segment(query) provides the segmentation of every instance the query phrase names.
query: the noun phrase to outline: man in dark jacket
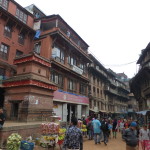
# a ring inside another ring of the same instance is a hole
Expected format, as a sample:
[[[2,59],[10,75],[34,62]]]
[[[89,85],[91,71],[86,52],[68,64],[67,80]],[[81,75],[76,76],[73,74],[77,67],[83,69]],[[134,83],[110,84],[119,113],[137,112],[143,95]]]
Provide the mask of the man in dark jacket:
[[[104,119],[101,124],[101,128],[103,132],[104,142],[105,145],[107,145],[109,133],[108,121],[107,118],[104,118]]]
[[[130,127],[128,129],[127,128],[123,134],[123,138],[126,142],[126,150],[137,150],[138,148],[137,149],[138,141],[136,128],[137,124],[136,122],[131,122]]]

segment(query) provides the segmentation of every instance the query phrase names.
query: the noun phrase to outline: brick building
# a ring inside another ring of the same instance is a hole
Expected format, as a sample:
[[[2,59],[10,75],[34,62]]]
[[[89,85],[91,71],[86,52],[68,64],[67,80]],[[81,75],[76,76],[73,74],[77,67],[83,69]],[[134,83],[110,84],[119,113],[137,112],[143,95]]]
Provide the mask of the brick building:
[[[91,62],[88,56],[88,44],[58,15],[53,15],[47,16],[34,5],[31,5],[25,8],[23,8],[13,0],[7,1],[8,0],[3,0],[0,4],[1,5],[0,9],[2,10],[0,19],[2,28],[0,36],[2,37],[1,44],[0,71],[1,79],[5,81],[3,81],[3,86],[1,83],[1,95],[3,94],[2,98],[1,105],[10,109],[6,111],[9,118],[21,119],[25,112],[22,110],[25,109],[24,103],[25,100],[30,101],[31,98],[35,103],[40,103],[41,95],[37,96],[39,89],[35,92],[31,92],[30,88],[32,89],[33,85],[26,91],[23,88],[23,86],[17,84],[21,78],[22,85],[26,77],[27,79],[37,81],[37,78],[40,82],[36,86],[41,84],[40,77],[45,79],[51,86],[55,86],[51,90],[53,91],[57,85],[59,90],[57,90],[54,94],[52,99],[52,95],[49,95],[53,101],[53,107],[50,103],[50,109],[54,108],[54,113],[62,118],[63,121],[70,121],[71,116],[76,116],[80,119],[83,114],[87,116],[88,114],[89,99],[88,98],[88,85],[89,81],[88,76],[87,64]],[[20,88],[21,97],[14,97],[17,96],[17,90],[16,86]],[[31,112],[32,107],[28,110],[28,114],[36,114],[37,110]],[[40,110],[38,113],[44,111],[42,107],[36,108]],[[26,120],[34,120],[32,116]],[[40,62],[40,64],[34,61],[38,59]],[[28,61],[31,57],[35,59]],[[30,86],[26,84],[30,82],[25,82],[26,86]],[[44,72],[43,65],[46,67]],[[45,65],[46,63],[50,63],[50,65]],[[42,92],[38,94],[43,95]],[[33,77],[35,74],[37,77]],[[14,87],[14,81],[16,82]],[[19,116],[17,114],[20,112]],[[14,115],[12,118],[12,113]],[[28,95],[25,95],[26,92]]]
[[[41,34],[40,38],[35,43],[41,45],[41,50],[44,49],[45,55],[43,52],[43,57],[49,57],[52,66],[50,70],[51,73],[50,80],[58,86],[58,90],[54,92],[54,96],[53,101],[54,106],[53,110],[56,115],[60,116],[63,121],[70,121],[71,117],[74,116],[80,118],[83,114],[87,116],[88,114],[89,99],[88,98],[88,85],[89,81],[88,76],[87,64],[91,62],[88,56],[88,46],[85,42],[59,15],[52,15],[41,18]]]
[[[29,14],[28,11],[27,11],[14,1],[3,0],[1,1],[0,2],[0,29],[1,27],[0,34],[0,77],[1,81],[10,77],[16,74],[16,67],[13,63],[14,58],[17,56],[24,54],[28,54],[33,48],[33,39],[35,32],[33,29],[34,18],[33,15]],[[2,82],[0,82],[0,97],[1,101],[0,102],[0,106],[2,107],[4,103],[4,93],[5,91],[2,85]]]
[[[0,44],[0,72],[1,82],[3,79],[3,84],[1,84],[1,97],[0,106],[6,108],[7,119],[16,120],[26,121],[30,121],[41,120],[43,116],[47,115],[52,113],[53,101],[52,102],[53,96],[53,91],[56,90],[56,86],[52,83],[49,80],[50,73],[49,68],[51,67],[50,60],[38,55],[33,53],[34,42],[35,36],[37,33],[37,22],[35,22],[36,15],[28,11],[13,0],[2,0],[0,3],[0,29],[1,27],[0,36],[1,37]],[[44,16],[41,11],[42,16]],[[38,11],[38,9],[35,10]]]
[[[90,106],[90,112],[93,113],[99,114],[102,116],[108,115],[109,116],[114,116],[118,115],[127,114],[128,108],[129,95],[128,97],[129,91],[127,85],[122,81],[117,78],[117,74],[110,69],[106,69],[92,54],[89,55],[92,61],[92,62],[89,66],[89,81],[90,79],[89,88],[89,97],[90,103],[89,108]]]
[[[105,85],[107,84],[108,80],[107,73],[108,73],[106,68],[96,59],[93,55],[89,54],[90,57],[93,62],[89,65],[89,81],[90,79],[89,88],[90,111],[92,113],[101,113],[103,115],[104,115],[103,113],[108,113],[108,104],[105,92]]]
[[[150,43],[149,43],[146,48],[141,51],[141,54],[137,62],[138,65],[139,63],[139,70],[137,74],[131,79],[130,83],[131,93],[132,91],[135,97],[138,102],[139,106],[139,110],[141,111],[148,110],[150,109],[150,88],[149,90],[150,84],[150,75],[149,70],[150,70],[149,66],[150,62]]]

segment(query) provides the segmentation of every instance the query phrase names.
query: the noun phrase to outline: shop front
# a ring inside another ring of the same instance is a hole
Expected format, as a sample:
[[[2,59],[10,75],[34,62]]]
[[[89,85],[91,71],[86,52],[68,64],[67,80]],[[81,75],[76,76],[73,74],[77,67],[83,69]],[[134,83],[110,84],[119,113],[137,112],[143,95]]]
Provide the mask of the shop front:
[[[72,93],[59,90],[58,90],[54,92],[53,105],[53,109],[54,113],[58,116],[60,116],[61,120],[66,122],[70,122],[71,118],[74,117],[78,117],[76,118],[81,119],[82,115],[85,115],[87,117],[89,114],[89,101],[88,97],[83,96],[75,94]]]

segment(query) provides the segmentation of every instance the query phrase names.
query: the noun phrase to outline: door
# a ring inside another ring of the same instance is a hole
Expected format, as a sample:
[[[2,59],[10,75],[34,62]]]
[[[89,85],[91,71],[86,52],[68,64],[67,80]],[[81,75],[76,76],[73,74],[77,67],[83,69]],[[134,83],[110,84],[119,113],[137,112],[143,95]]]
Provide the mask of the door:
[[[11,115],[11,119],[14,120],[18,120],[18,116],[19,108],[19,103],[17,103],[13,102],[12,105],[11,113],[12,111]]]

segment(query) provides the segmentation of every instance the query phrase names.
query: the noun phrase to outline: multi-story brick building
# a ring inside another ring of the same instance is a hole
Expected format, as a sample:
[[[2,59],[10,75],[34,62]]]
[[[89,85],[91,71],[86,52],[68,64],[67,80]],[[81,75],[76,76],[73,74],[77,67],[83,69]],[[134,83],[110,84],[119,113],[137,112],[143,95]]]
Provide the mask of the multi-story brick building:
[[[93,113],[101,113],[103,116],[103,113],[107,113],[108,111],[108,103],[105,92],[105,85],[107,84],[108,80],[107,73],[108,73],[106,68],[96,59],[93,55],[89,54],[90,57],[93,62],[89,65],[89,81],[90,79],[89,88],[89,97],[90,103],[89,108],[90,106],[90,112]]]
[[[89,77],[90,81],[89,90],[89,95],[90,105],[89,105],[91,114],[93,112],[102,115],[107,115],[112,116],[112,114],[127,114],[128,106],[128,102],[129,98],[128,96],[129,92],[126,84],[125,84],[117,78],[117,74],[110,69],[106,69],[95,57],[90,54],[91,55],[89,55],[93,62],[89,65]]]
[[[41,114],[52,112],[52,98],[53,92],[57,87],[50,82],[49,81],[49,69],[51,65],[49,60],[35,54],[32,54],[34,45],[34,39],[37,28],[37,22],[35,22],[36,14],[32,14],[13,0],[2,0],[0,3],[0,29],[1,27],[0,34],[0,77],[2,82],[0,91],[1,95],[0,107],[6,107],[7,119],[30,121],[38,120],[42,118]],[[41,11],[40,15],[45,16]],[[35,10],[40,12],[38,9]]]
[[[146,48],[142,50],[141,54],[137,62],[138,65],[139,63],[139,70],[137,74],[131,79],[130,83],[131,93],[132,91],[135,97],[138,102],[139,106],[139,110],[141,111],[148,110],[150,109],[150,78],[149,79],[150,75],[149,71],[150,69],[150,43],[149,43]]]
[[[1,0],[0,3],[0,52],[0,77],[1,81],[16,74],[16,67],[13,63],[14,58],[17,56],[24,54],[28,54],[33,48],[33,39],[35,32],[33,29],[34,20],[34,16],[32,15],[22,7],[14,1],[13,0],[7,1],[9,0]],[[1,102],[0,100],[0,105],[2,108],[4,101],[4,89],[2,86],[2,81],[0,84],[0,96]]]
[[[109,82],[105,87],[105,91],[107,95],[108,103],[108,112],[110,112],[114,114],[127,114],[127,112],[129,96],[128,97],[129,92],[126,85],[121,81],[118,79],[117,78],[117,74],[110,69],[108,69],[108,78]]]
[[[35,74],[36,70],[35,72],[32,67],[31,70],[23,67],[25,65],[30,65],[23,61],[25,59],[29,59],[27,54],[31,52],[37,53],[30,57],[38,57],[35,59],[41,59],[44,61],[50,61],[51,67],[48,67],[49,71],[45,74],[41,68],[34,66],[37,71],[39,76],[44,76],[51,82],[55,84],[59,89],[54,94],[53,100],[54,104],[54,112],[61,117],[63,121],[69,121],[72,116],[76,116],[81,119],[81,114],[88,115],[88,108],[89,102],[88,97],[88,85],[89,81],[88,76],[87,64],[91,62],[88,56],[88,45],[59,15],[55,15],[47,16],[39,10],[36,6],[32,5],[25,8],[25,9],[12,0],[12,1],[3,0],[1,4],[5,9],[1,8],[4,13],[1,14],[1,24],[4,34],[1,30],[1,37],[3,37],[1,44],[1,50],[2,62],[4,62],[11,67],[11,66],[16,67],[13,63],[14,58],[17,66],[17,75],[18,78],[24,74],[30,73]],[[3,65],[1,68],[2,77],[6,76]],[[3,84],[6,88],[6,82],[10,82],[13,80],[6,79]],[[30,95],[29,98],[33,97],[38,99],[37,95]],[[8,24],[6,28],[7,30],[7,35],[5,32],[5,24]],[[14,57],[24,54],[24,55],[19,57],[18,60]],[[21,69],[24,69],[23,73],[19,73]],[[7,7],[5,7],[4,3],[7,3]],[[8,16],[4,14],[7,12]],[[12,77],[9,74],[8,77]],[[19,103],[23,103],[20,100]],[[8,83],[7,88],[9,88]],[[8,61],[5,60],[8,58]],[[16,69],[13,70],[16,72]],[[18,108],[18,112],[20,108]],[[16,106],[19,107],[19,105]]]

